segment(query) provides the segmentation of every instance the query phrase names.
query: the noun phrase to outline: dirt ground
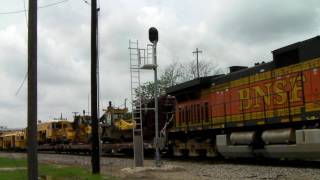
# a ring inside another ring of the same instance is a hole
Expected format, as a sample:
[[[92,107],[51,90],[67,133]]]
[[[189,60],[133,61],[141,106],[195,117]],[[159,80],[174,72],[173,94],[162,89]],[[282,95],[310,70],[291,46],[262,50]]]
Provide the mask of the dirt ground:
[[[101,173],[111,175],[120,179],[147,180],[195,180],[224,179],[294,179],[298,180],[303,179],[320,179],[320,167],[314,166],[309,167],[293,166],[264,165],[242,164],[211,160],[213,161],[202,161],[164,160],[162,162],[163,164],[161,168],[156,168],[154,165],[154,160],[150,159],[145,160],[144,164],[144,168],[133,168],[133,158],[115,157],[101,157]],[[79,165],[89,169],[91,165],[91,160],[90,156],[83,156],[59,154],[39,154],[39,161],[45,163],[64,165]],[[17,158],[26,157],[26,153],[5,153],[1,152],[0,157],[6,157]]]

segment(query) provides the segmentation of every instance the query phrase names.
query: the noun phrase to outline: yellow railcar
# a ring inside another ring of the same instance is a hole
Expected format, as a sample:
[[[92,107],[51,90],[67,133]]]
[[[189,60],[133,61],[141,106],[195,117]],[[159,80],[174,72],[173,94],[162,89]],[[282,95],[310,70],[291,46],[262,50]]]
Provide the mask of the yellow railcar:
[[[38,143],[41,144],[46,144],[65,143],[69,143],[73,141],[75,137],[75,133],[72,126],[72,123],[66,120],[58,120],[60,121],[55,121],[40,123],[38,125]]]
[[[19,150],[25,150],[26,148],[26,135],[24,130],[18,130],[14,131],[4,132],[2,135],[1,133],[0,142],[1,149],[6,150],[12,150],[10,149]]]

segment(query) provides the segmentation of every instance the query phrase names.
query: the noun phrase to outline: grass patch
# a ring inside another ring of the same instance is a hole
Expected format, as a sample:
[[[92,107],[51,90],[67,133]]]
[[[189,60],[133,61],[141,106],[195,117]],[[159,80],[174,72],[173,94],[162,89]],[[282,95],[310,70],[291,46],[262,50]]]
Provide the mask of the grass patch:
[[[18,159],[6,158],[0,157],[0,168],[9,167],[26,167],[27,165],[26,160],[24,159]]]
[[[39,175],[42,177],[48,176],[48,179],[57,180],[107,180],[114,179],[116,178],[107,177],[99,175],[92,175],[91,172],[81,167],[73,166],[63,166],[44,164],[40,164],[39,169]],[[0,157],[0,179],[3,180],[20,180],[27,179],[27,169],[20,169],[22,168],[26,168],[27,164],[25,159],[16,159],[6,158]],[[5,168],[12,168],[10,169],[3,169]]]

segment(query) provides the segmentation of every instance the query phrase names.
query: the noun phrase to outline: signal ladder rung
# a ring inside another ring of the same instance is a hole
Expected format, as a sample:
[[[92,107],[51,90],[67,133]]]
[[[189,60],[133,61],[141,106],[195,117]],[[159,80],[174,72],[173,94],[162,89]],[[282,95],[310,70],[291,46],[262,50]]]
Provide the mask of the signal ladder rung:
[[[129,43],[132,44],[138,44],[138,42],[136,41],[131,41],[130,39]]]

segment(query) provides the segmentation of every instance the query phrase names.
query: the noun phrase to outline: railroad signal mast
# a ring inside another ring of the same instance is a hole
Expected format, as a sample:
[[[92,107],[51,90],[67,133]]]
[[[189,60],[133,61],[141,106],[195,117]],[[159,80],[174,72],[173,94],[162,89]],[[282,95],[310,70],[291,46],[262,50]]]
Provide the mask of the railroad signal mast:
[[[158,88],[157,71],[157,64],[156,47],[158,40],[158,32],[156,28],[152,27],[149,30],[149,39],[152,44],[148,44],[146,49],[140,49],[138,46],[138,42],[129,41],[130,64],[131,84],[131,92],[132,112],[132,116],[136,124],[133,130],[133,139],[135,167],[143,166],[143,159],[144,155],[143,152],[144,148],[143,137],[143,129],[141,113],[142,115],[142,109],[151,110],[155,110],[155,137],[154,139],[156,150],[155,154],[156,166],[160,166],[159,139],[158,116],[158,96],[159,92]],[[142,108],[142,100],[140,82],[140,69],[149,70],[154,70],[154,78],[155,88],[154,92],[155,108]]]
[[[154,140],[155,144],[155,163],[158,168],[160,165],[160,161],[159,142],[159,136],[158,111],[158,98],[159,92],[157,74],[157,49],[158,35],[158,31],[156,28],[152,27],[149,30],[149,39],[152,44],[152,57],[153,61],[154,79],[155,87],[154,91],[155,109],[155,136]]]
[[[143,49],[139,49],[138,41],[133,41],[129,40],[129,48],[130,64],[131,86],[131,99],[132,113],[132,117],[135,123],[135,125],[133,129],[133,139],[134,161],[134,166],[137,167],[143,167],[144,155],[143,149],[144,151],[143,138],[143,132],[142,119],[141,115],[142,115],[141,89],[140,84],[140,79],[141,59],[146,57],[145,56],[145,50]]]

